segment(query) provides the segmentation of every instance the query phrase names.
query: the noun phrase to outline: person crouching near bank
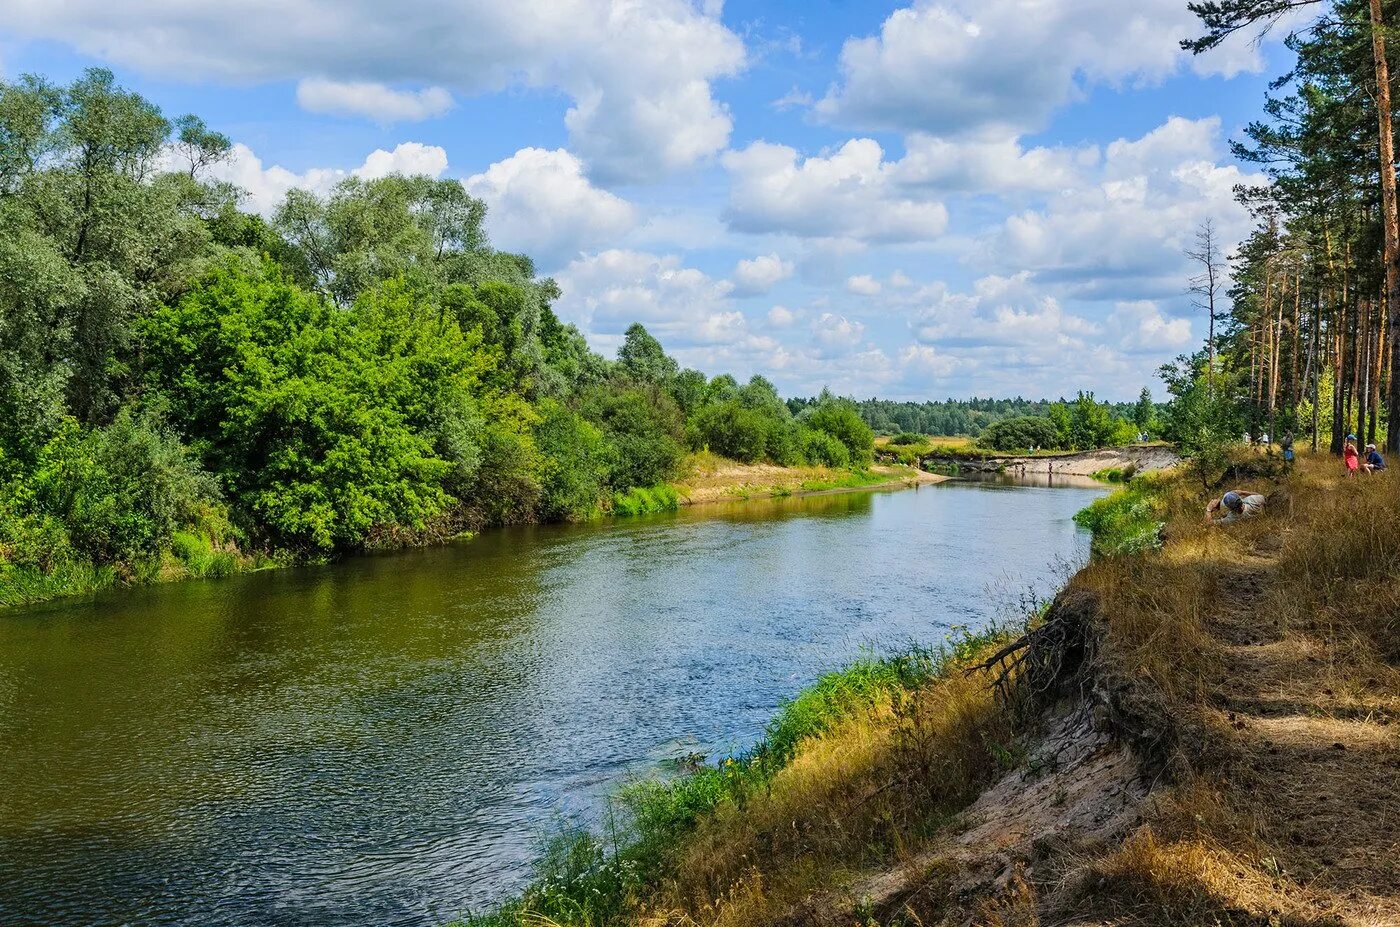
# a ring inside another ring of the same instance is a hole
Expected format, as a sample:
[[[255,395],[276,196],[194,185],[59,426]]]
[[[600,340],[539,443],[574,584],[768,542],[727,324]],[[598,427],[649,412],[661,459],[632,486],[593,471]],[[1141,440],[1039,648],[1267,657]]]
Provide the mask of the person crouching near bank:
[[[1267,499],[1261,494],[1232,490],[1225,493],[1221,498],[1213,500],[1206,507],[1205,521],[1209,525],[1229,525],[1241,519],[1261,514]]]

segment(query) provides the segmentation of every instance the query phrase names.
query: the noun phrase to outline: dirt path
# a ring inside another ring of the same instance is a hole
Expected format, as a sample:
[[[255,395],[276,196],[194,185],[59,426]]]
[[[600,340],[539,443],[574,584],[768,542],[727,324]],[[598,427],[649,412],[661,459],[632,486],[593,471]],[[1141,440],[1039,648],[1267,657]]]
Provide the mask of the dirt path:
[[[1394,674],[1321,616],[1308,627],[1284,627],[1270,618],[1272,560],[1261,557],[1220,577],[1221,606],[1209,617],[1208,629],[1224,643],[1222,664],[1209,701],[1233,759],[1226,771],[1227,793],[1253,806],[1259,835],[1271,848],[1278,872],[1309,916],[1327,915],[1354,927],[1393,927],[1400,924],[1400,700],[1383,678]]]

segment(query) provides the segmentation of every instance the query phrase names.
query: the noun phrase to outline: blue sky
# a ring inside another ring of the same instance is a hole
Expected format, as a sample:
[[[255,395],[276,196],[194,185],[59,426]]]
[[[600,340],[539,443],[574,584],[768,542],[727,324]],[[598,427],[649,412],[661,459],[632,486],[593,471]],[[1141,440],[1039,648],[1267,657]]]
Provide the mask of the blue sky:
[[[1058,395],[1085,387],[1114,400],[1134,397],[1162,362],[1195,344],[1205,328],[1182,293],[1190,271],[1181,252],[1207,217],[1233,242],[1249,228],[1230,188],[1259,179],[1229,156],[1228,141],[1259,113],[1268,79],[1287,67],[1280,45],[1236,43],[1193,61],[1176,44],[1194,25],[1180,0],[921,0],[912,4],[779,0],[519,0],[515,3],[345,0],[229,0],[219,3],[0,0],[0,75],[34,71],[61,81],[100,63],[173,115],[194,111],[238,144],[222,175],[249,190],[248,208],[269,212],[292,185],[326,190],[344,176],[415,170],[458,179],[489,205],[488,230],[497,246],[529,253],[565,290],[557,311],[609,354],[630,321],[643,320],[685,364],[744,377],[762,371],[787,394],[820,390],[911,399],[974,395]]]

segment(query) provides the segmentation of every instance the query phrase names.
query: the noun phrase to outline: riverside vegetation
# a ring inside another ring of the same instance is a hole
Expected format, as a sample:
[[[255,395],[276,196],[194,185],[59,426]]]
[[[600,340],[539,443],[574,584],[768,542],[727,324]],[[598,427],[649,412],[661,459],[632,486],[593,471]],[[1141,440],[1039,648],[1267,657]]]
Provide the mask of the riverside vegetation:
[[[549,844],[531,888],[500,912],[465,920],[472,927],[531,925],[1016,925],[1390,925],[1400,905],[1392,822],[1400,807],[1400,745],[1392,727],[1400,718],[1399,602],[1393,580],[1400,558],[1400,485],[1387,478],[1344,482],[1333,460],[1307,455],[1290,471],[1275,457],[1240,451],[1212,479],[1244,480],[1270,497],[1265,515],[1224,530],[1201,524],[1206,492],[1194,468],[1133,478],[1125,489],[1090,506],[1079,521],[1093,531],[1095,556],[1050,604],[1029,610],[1026,627],[965,636],[944,649],[869,660],[825,677],[790,703],[752,752],[623,789],[602,830],[564,834]]]
[[[230,141],[191,115],[169,121],[156,106],[95,68],[65,87],[28,75],[0,89],[0,605],[32,602],[122,582],[200,576],[444,539],[487,525],[637,513],[674,507],[687,452],[705,448],[738,461],[824,467],[832,481],[857,480],[870,463],[873,434],[852,403],[827,395],[789,407],[762,376],[746,382],[682,368],[641,325],[632,325],[614,361],[599,356],[550,309],[560,292],[525,256],[493,250],[482,232],[486,209],[454,181],[396,175],[345,180],[324,196],[294,189],[269,222],[240,208],[243,191],[208,178],[208,168],[229,155]]]

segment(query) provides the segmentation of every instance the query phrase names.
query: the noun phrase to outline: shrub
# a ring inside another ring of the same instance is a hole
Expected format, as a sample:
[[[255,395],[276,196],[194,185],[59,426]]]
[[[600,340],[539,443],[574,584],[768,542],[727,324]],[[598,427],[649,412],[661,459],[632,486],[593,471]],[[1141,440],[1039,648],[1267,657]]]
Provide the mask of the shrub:
[[[1032,448],[1053,448],[1058,446],[1058,435],[1056,425],[1046,417],[1022,416],[994,422],[986,428],[978,439],[978,444],[985,448],[998,451],[1007,451]]]
[[[841,442],[848,451],[849,462],[857,463],[868,462],[872,456],[874,436],[873,430],[861,417],[854,403],[848,400],[838,399],[827,395],[815,406],[803,411],[802,421],[807,427],[826,433]]]
[[[43,449],[30,482],[36,509],[63,521],[77,551],[94,562],[130,564],[153,557],[167,546],[174,531],[193,522],[202,508],[218,498],[214,480],[195,463],[179,440],[149,416],[136,416],[124,410],[110,427],[83,434],[71,423]]]
[[[912,432],[900,432],[892,437],[889,442],[891,445],[902,446],[921,444],[924,440],[923,436]]]
[[[811,464],[843,469],[851,464],[851,455],[847,446],[838,439],[826,432],[809,428],[802,428],[799,440],[802,458]]]

